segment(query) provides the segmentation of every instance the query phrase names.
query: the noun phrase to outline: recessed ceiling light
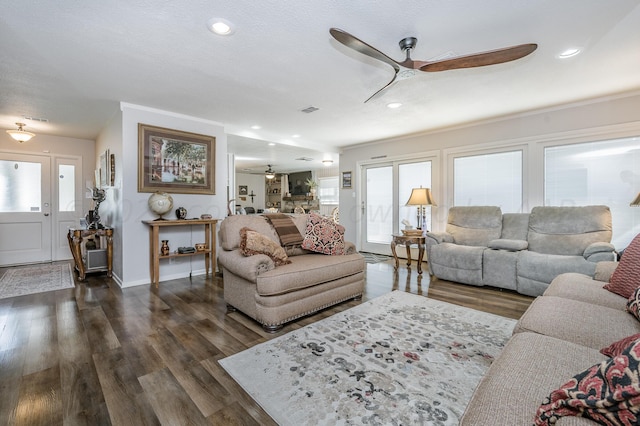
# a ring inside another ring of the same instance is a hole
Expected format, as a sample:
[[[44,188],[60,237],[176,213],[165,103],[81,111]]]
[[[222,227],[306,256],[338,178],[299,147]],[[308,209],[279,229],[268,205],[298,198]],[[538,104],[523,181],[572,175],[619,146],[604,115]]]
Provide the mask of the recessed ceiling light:
[[[277,144],[273,142],[271,142],[267,144],[269,145],[267,146],[274,146]]]
[[[402,104],[398,102],[394,102],[387,104],[387,107],[391,109],[396,109],[402,106]]]
[[[225,36],[232,35],[235,31],[235,26],[229,21],[225,19],[221,18],[212,18],[207,21],[207,28],[215,34]]]
[[[581,49],[577,48],[568,48],[562,52],[557,55],[558,58],[563,59],[569,58],[578,55],[581,51]]]
[[[261,126],[259,125],[253,125],[252,124],[251,129],[257,130],[261,129]]]
[[[301,136],[299,134],[295,134],[291,136],[294,138],[298,138]]]

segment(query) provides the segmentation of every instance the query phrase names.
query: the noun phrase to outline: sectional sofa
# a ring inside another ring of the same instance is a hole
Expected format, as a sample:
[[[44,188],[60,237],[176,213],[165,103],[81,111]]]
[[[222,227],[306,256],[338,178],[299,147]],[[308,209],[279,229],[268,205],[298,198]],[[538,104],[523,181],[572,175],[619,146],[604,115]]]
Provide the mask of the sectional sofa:
[[[552,391],[559,388],[577,374],[603,361],[610,360],[600,350],[621,339],[640,333],[640,322],[626,310],[628,299],[603,288],[616,266],[616,262],[600,262],[594,278],[579,273],[566,273],[555,278],[545,292],[533,302],[517,323],[512,336],[500,355],[493,363],[476,389],[460,423],[464,426],[531,425],[538,409]],[[557,421],[557,426],[578,425],[595,425],[594,421],[581,417],[560,417]]]
[[[541,295],[553,279],[561,273],[575,272],[593,276],[597,262],[615,260],[615,247],[610,243],[612,234],[611,212],[607,206],[561,207],[534,207],[530,213],[502,214],[501,208],[493,206],[481,206],[463,207],[450,207],[445,232],[427,232],[426,237],[426,249],[430,273],[440,279],[480,286],[488,285],[517,291],[522,294],[533,296]]]

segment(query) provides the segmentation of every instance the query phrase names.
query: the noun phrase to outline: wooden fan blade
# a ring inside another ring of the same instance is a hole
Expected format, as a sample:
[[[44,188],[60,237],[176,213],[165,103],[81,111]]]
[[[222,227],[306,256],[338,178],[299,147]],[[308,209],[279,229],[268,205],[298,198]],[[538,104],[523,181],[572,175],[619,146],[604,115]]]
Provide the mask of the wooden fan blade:
[[[525,44],[468,55],[432,62],[428,62],[419,69],[422,71],[433,72],[450,70],[454,69],[478,67],[503,63],[519,59],[528,55],[537,49],[537,44],[532,43],[530,44]]]
[[[390,82],[388,83],[372,95],[366,100],[363,102],[365,103],[377,97],[389,88],[394,84],[396,83],[397,72],[396,72]]]
[[[383,62],[393,67],[398,72],[400,68],[398,62],[387,56],[383,53],[366,43],[352,35],[338,28],[331,28],[330,33],[337,41],[350,48],[358,52]]]

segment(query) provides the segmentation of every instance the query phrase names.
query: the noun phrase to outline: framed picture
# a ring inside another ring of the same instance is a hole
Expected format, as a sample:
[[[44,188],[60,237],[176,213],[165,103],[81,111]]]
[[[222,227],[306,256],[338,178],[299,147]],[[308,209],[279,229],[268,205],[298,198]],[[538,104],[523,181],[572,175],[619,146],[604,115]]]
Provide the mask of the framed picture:
[[[109,154],[109,150],[107,150],[100,155],[100,167],[99,176],[100,174],[99,184],[95,186],[99,188],[108,186],[110,182],[109,175],[110,170],[109,161],[110,157]]]
[[[149,192],[162,191],[172,193],[210,194],[215,194],[215,137],[147,125],[139,122],[138,127],[139,160],[138,169],[138,192]]]
[[[346,172],[342,172],[342,187],[343,189],[352,188],[352,173],[353,172],[350,171]]]
[[[248,186],[244,185],[240,185],[239,188],[239,195],[247,195],[248,193]]]

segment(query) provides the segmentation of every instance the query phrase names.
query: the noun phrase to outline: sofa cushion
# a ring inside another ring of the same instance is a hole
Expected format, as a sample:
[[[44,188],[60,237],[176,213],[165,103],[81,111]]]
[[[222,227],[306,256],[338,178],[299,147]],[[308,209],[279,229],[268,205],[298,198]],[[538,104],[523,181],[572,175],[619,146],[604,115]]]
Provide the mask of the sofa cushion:
[[[515,326],[514,333],[528,331],[546,335],[568,341],[598,350],[609,345],[614,342],[632,334],[640,333],[640,323],[625,311],[569,299],[552,296],[541,296],[534,300]],[[597,319],[597,326],[594,326],[594,319]]]
[[[606,290],[602,286],[602,282],[593,279],[586,275],[577,273],[563,273],[555,278],[550,284],[544,293],[545,296],[555,296],[595,304],[619,310],[625,310],[627,305],[627,299]]]
[[[527,249],[528,245],[528,242],[523,240],[501,239],[497,239],[489,242],[488,248],[497,250],[518,251]]]
[[[628,336],[618,341],[617,341],[602,349],[599,351],[604,355],[610,357],[614,357],[619,355],[630,345],[634,342],[640,339],[640,333],[638,333],[630,336]]]
[[[567,378],[592,365],[606,359],[598,350],[589,348],[550,337],[532,333],[519,333],[509,340],[499,356],[492,364],[477,387],[460,422],[462,426],[531,425],[537,408],[550,391],[562,385]],[[567,418],[557,424],[572,425],[593,424],[587,420],[578,418]]]
[[[634,291],[629,298],[626,307],[627,311],[633,315],[636,319],[640,320],[640,286],[634,290]]]
[[[604,286],[604,288],[615,293],[628,298],[637,287],[640,287],[640,234],[638,234],[626,249],[617,267],[610,278],[610,282]]]
[[[529,219],[529,213],[504,213],[502,217],[502,228],[501,239],[522,240],[526,240],[528,231]]]
[[[459,245],[451,243],[442,243],[432,248],[428,255],[428,264],[431,271],[437,278],[463,283],[477,285],[482,285],[483,275],[483,252],[487,248],[481,247]]]
[[[583,256],[585,249],[591,244],[597,242],[610,242],[612,234],[611,210],[606,206],[559,207],[539,206],[532,209],[529,219],[529,229],[527,239],[529,243],[529,250],[540,253],[562,255],[576,255]]]
[[[640,341],[635,341],[619,355],[601,362],[576,375],[558,389],[553,391],[538,409],[535,420],[535,425],[548,426],[555,424],[558,418],[566,416],[579,416],[588,418],[605,425],[631,425],[640,423]]]
[[[315,253],[292,257],[292,262],[261,274],[256,277],[256,290],[258,295],[265,296],[281,294],[324,283],[362,272],[365,268],[364,257],[358,253],[344,256],[327,256]]]
[[[241,237],[240,248],[241,251],[244,256],[250,256],[258,254],[262,254],[266,255],[273,260],[276,266],[278,266],[291,263],[284,249],[280,245],[269,238],[257,232],[245,227],[240,230]]]
[[[243,227],[247,227],[268,237],[275,242],[279,243],[279,238],[276,232],[263,215],[232,215],[225,218],[220,224],[219,235],[220,245],[223,250],[234,250],[239,248],[240,244],[240,231]],[[301,234],[305,232],[307,220],[307,215],[291,215],[293,221]]]
[[[478,246],[487,247],[490,241],[496,239],[500,238],[502,230],[502,217],[501,208],[493,206],[459,206],[449,208],[446,231],[452,235],[456,244],[470,246]]]
[[[345,228],[341,225],[337,224],[333,220],[311,213],[309,216],[302,244],[302,248],[311,251],[328,255],[343,255],[345,251],[345,245],[344,236]]]

